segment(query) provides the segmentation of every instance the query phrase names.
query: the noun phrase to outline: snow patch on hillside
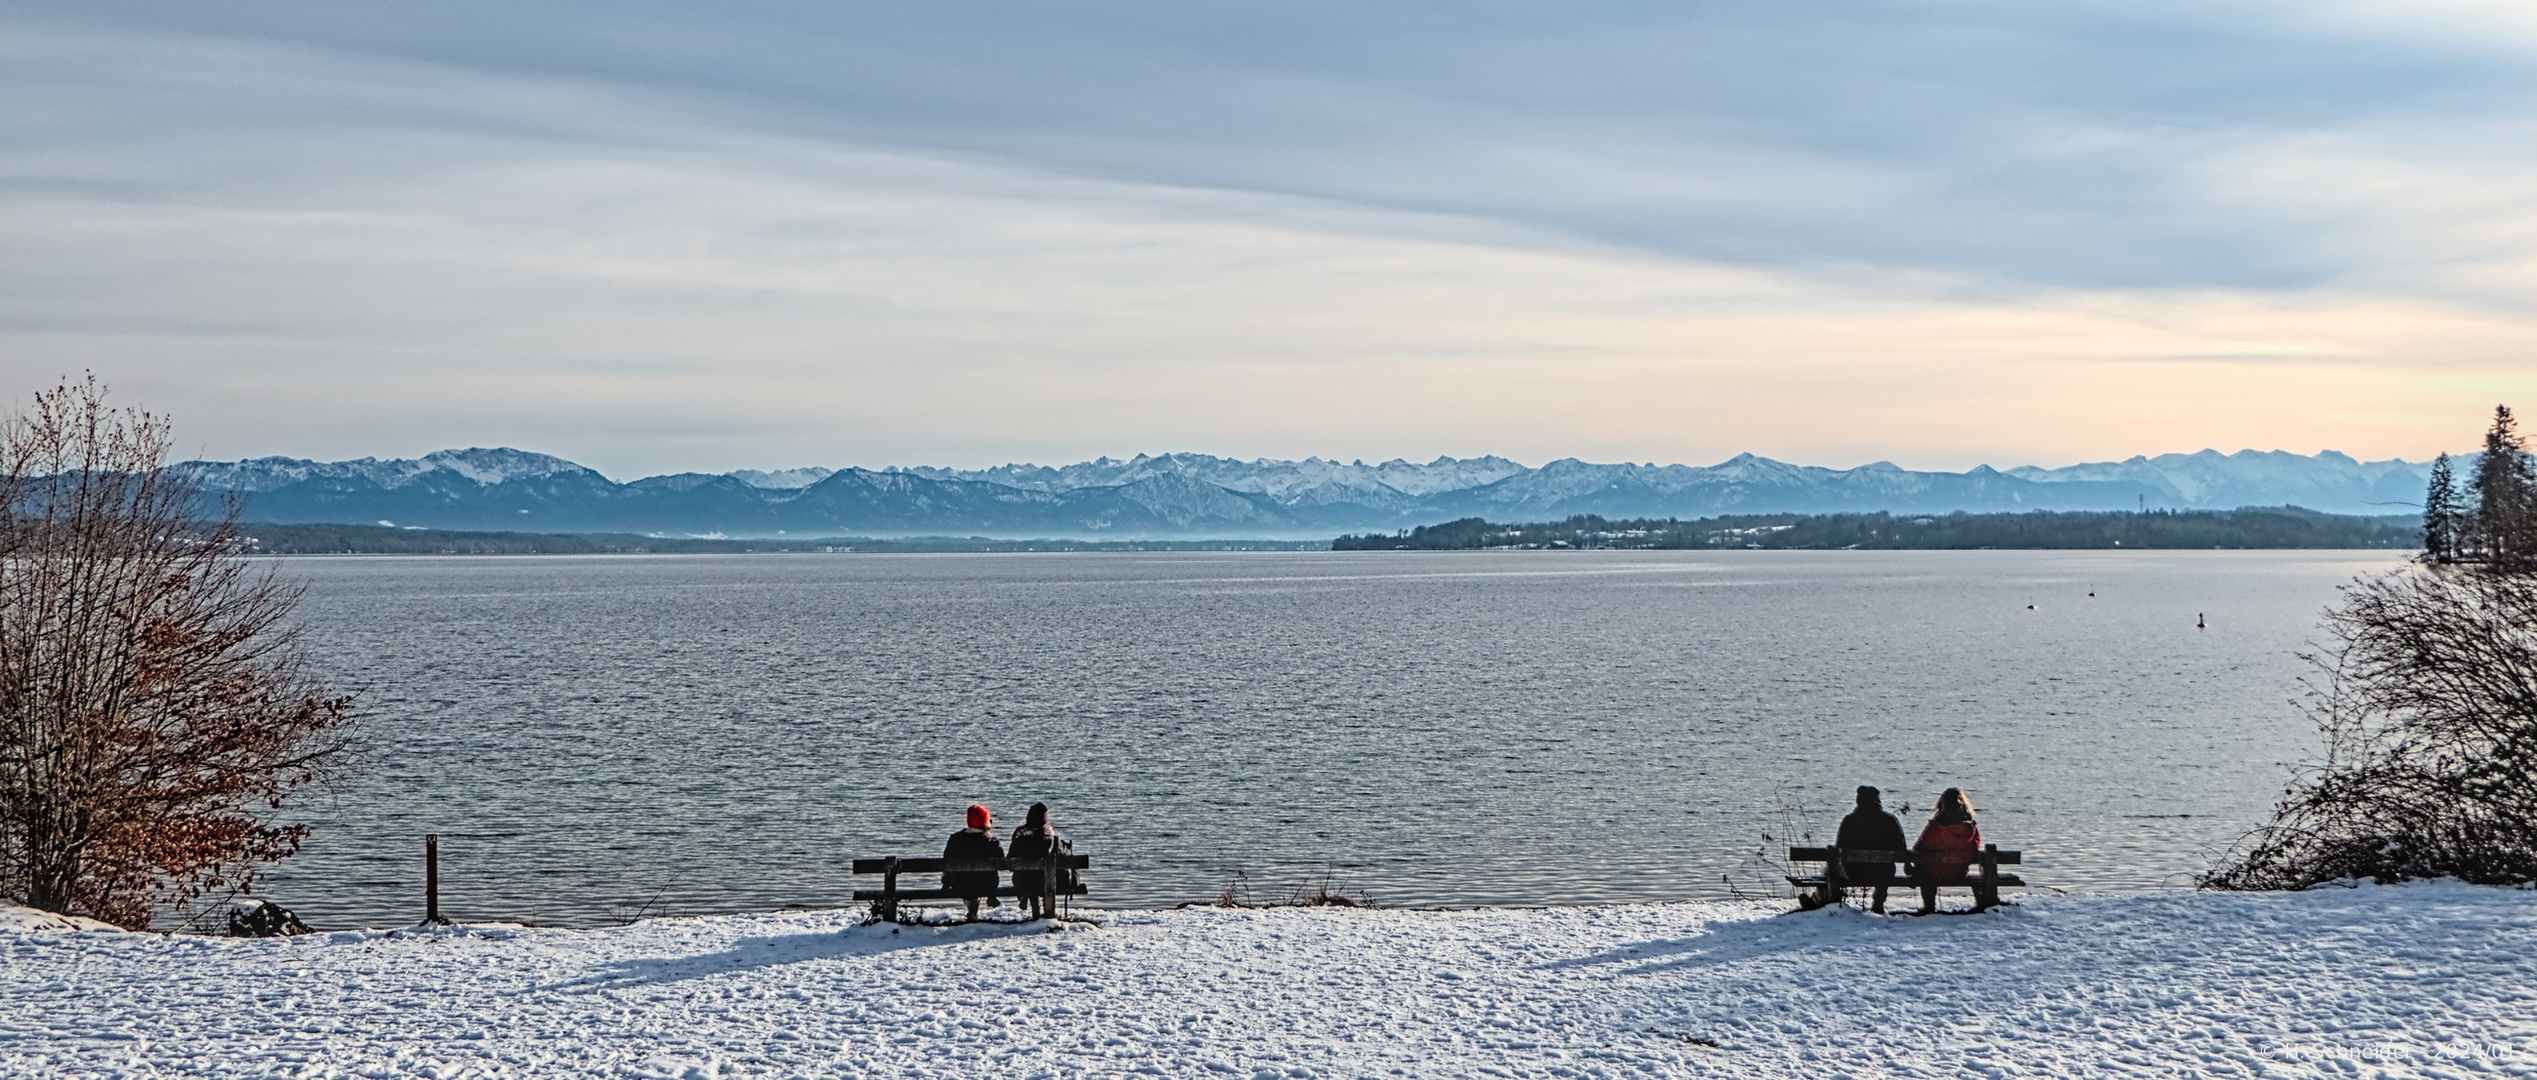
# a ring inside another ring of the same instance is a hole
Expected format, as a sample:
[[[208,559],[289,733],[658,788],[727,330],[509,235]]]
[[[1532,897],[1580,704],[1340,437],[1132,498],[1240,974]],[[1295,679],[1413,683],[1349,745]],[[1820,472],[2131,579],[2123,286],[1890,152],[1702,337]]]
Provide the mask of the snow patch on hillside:
[[[796,490],[808,487],[834,474],[837,470],[814,466],[768,471],[743,469],[723,474],[756,488],[772,490]]]
[[[489,485],[541,478],[557,474],[588,472],[585,467],[558,457],[506,448],[472,448],[463,450],[445,450],[427,454],[420,462],[427,466],[456,473],[480,484]]]

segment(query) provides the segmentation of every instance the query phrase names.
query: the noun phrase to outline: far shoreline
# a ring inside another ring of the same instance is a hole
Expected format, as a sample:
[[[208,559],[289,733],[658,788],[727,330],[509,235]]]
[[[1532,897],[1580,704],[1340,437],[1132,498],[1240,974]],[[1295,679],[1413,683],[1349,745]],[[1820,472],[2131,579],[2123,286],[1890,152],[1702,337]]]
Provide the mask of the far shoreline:
[[[378,524],[246,522],[239,526],[248,554],[275,556],[352,555],[440,555],[981,554],[1060,553],[1505,551],[1862,551],[2016,550],[2021,551],[2332,550],[2399,552],[2420,550],[2420,522],[2411,515],[2368,517],[2327,514],[2291,507],[2251,507],[2225,511],[2028,512],[2012,514],[1785,514],[1615,520],[1583,515],[1556,522],[1494,524],[1478,517],[1386,533],[1344,534],[1332,539],[1239,537],[1106,539],[921,536],[731,537],[715,534],[672,536],[618,532],[545,532],[444,529]]]

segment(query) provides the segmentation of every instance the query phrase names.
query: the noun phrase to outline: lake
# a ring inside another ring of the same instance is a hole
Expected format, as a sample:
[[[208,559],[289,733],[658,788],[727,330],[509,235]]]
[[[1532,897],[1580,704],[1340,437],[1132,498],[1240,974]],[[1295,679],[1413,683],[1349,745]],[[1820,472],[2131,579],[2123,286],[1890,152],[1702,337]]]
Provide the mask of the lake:
[[[1914,832],[1941,787],[1967,787],[1991,841],[2029,851],[2028,880],[2077,892],[2181,888],[2218,848],[2261,819],[2314,730],[2296,708],[2303,649],[2340,583],[2396,565],[2387,552],[1520,552],[288,558],[279,570],[308,587],[300,615],[317,669],[361,695],[363,758],[348,778],[295,804],[314,834],[259,890],[321,927],[409,924],[421,916],[423,834],[441,835],[444,910],[457,918],[587,926],[649,915],[846,906],[852,856],[934,855],[971,801],[992,806],[1002,835],[1038,800],[1095,865],[1087,878],[1098,906],[1155,906],[1216,897],[1231,883],[1266,901],[1321,881],[1387,905],[1547,904],[1720,896],[1776,884],[1750,862],[1765,834],[1830,833],[1859,783],[1880,785]]]

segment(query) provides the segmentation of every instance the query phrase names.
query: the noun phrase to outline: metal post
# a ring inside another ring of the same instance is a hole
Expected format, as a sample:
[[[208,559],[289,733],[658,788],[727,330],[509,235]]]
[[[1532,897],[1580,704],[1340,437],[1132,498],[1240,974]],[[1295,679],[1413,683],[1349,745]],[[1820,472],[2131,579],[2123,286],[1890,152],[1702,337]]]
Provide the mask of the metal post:
[[[425,841],[426,871],[426,924],[446,925],[450,922],[441,915],[439,903],[439,860],[436,834],[427,834]]]

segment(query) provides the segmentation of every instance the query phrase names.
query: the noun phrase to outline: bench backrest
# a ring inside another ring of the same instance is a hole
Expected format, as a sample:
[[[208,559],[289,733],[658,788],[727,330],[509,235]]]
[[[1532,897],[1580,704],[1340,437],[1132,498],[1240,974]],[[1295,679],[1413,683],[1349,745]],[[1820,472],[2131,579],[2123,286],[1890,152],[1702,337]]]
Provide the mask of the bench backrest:
[[[895,873],[914,874],[952,872],[981,872],[1042,871],[1054,864],[1057,869],[1082,870],[1089,868],[1089,857],[1084,855],[1061,855],[1046,859],[947,860],[942,858],[882,859],[856,859],[852,861],[852,874],[883,874],[892,872],[895,861]]]
[[[1792,862],[1825,862],[1838,861],[1856,863],[1914,862],[1920,858],[1916,853],[1906,850],[1845,849],[1834,847],[1790,847],[1787,858]],[[1977,853],[1972,861],[1981,862],[1987,855],[1999,865],[2022,865],[2021,851],[1994,849]]]

